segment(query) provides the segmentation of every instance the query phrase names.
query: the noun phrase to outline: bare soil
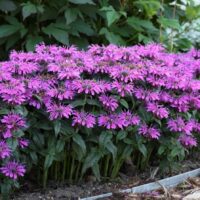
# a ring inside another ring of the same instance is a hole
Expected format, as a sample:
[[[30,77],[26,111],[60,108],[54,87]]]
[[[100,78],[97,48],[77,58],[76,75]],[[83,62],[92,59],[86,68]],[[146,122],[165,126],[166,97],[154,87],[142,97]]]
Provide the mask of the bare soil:
[[[109,181],[105,179],[100,182],[96,181],[95,177],[91,176],[86,177],[85,181],[75,185],[66,183],[60,183],[50,182],[46,190],[41,189],[41,187],[37,187],[37,185],[34,185],[30,182],[26,182],[20,190],[16,192],[11,199],[16,200],[72,200],[76,200],[80,198],[92,196],[110,192],[117,194],[110,198],[104,198],[109,199],[115,200],[120,199],[120,200],[149,199],[153,199],[158,198],[159,194],[164,199],[166,199],[166,195],[169,195],[171,191],[167,192],[163,188],[163,193],[159,191],[155,191],[151,195],[151,193],[133,196],[136,194],[127,194],[119,195],[119,189],[127,189],[135,186],[140,185],[158,180],[195,169],[200,167],[200,163],[198,160],[194,161],[187,160],[181,163],[181,168],[175,170],[171,173],[165,172],[160,173],[156,167],[149,168],[145,172],[141,173],[137,172],[133,167],[131,168],[129,167],[121,173],[117,179],[113,180],[109,180]],[[176,188],[174,190],[173,194],[176,194]],[[157,194],[158,193],[157,197],[153,194]]]

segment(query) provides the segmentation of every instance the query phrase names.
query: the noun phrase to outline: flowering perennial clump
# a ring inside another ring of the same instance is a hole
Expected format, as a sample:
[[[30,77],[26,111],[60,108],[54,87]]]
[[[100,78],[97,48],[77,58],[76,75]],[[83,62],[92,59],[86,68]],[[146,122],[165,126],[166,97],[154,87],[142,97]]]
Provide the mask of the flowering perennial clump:
[[[17,148],[22,149],[28,146],[32,142],[23,138],[23,134],[19,134],[19,130],[24,130],[30,128],[26,123],[26,119],[15,109],[21,106],[26,108],[30,113],[39,110],[52,121],[62,120],[78,130],[85,128],[94,130],[96,134],[106,130],[114,131],[127,130],[131,127],[135,127],[135,133],[145,138],[151,143],[151,140],[158,141],[162,137],[174,137],[186,148],[192,147],[197,145],[196,137],[200,130],[200,126],[198,112],[200,108],[200,61],[199,52],[193,49],[186,53],[167,53],[161,45],[153,44],[123,48],[112,45],[106,46],[91,45],[87,51],[81,51],[72,46],[68,48],[55,46],[46,46],[43,44],[37,46],[35,52],[26,53],[13,51],[10,56],[10,61],[0,62],[0,97],[3,105],[7,108],[9,112],[5,114],[1,114],[0,125],[1,132],[0,139],[0,155],[1,163],[0,171],[4,176],[14,179],[24,175],[25,171],[25,166],[15,159],[9,140],[14,139],[18,142]],[[59,131],[59,125],[55,129]]]

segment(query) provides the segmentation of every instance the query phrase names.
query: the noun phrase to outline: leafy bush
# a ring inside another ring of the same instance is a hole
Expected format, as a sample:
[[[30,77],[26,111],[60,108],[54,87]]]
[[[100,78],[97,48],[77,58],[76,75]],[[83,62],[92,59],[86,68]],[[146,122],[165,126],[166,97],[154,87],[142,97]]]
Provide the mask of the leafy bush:
[[[186,22],[190,23],[194,19],[199,17],[199,6],[190,1],[186,4],[181,1],[175,1],[169,0],[165,1],[155,0],[101,0],[97,1],[93,0],[61,0],[57,1],[53,0],[32,0],[28,1],[20,0],[0,0],[0,10],[1,16],[0,20],[1,24],[0,28],[1,60],[7,56],[10,49],[34,51],[34,45],[43,41],[47,44],[58,43],[66,45],[70,44],[74,44],[81,48],[86,47],[91,43],[102,44],[107,44],[111,43],[121,45],[131,45],[141,43],[147,43],[151,41],[164,43],[170,50],[186,50],[194,44],[191,39],[180,34],[174,39],[172,33],[168,34],[165,29],[170,28],[173,32],[182,30],[181,26]],[[185,6],[184,10],[181,8]]]
[[[153,163],[162,167],[171,167],[177,161],[184,160],[186,149],[197,146],[196,135],[200,130],[199,116],[200,100],[199,96],[200,86],[200,52],[195,50],[185,53],[172,54],[166,52],[162,46],[153,44],[147,46],[119,47],[113,45],[105,46],[91,45],[87,51],[79,51],[73,46],[69,48],[54,46],[46,46],[42,44],[36,47],[36,52],[25,53],[13,51],[10,56],[10,60],[0,63],[1,126],[2,131],[0,147],[1,165],[1,188],[3,193],[5,188],[3,183],[16,184],[15,178],[23,176],[25,171],[24,164],[26,165],[27,173],[33,177],[37,177],[39,184],[42,178],[44,188],[48,179],[59,181],[63,180],[75,181],[82,179],[85,174],[92,173],[99,179],[103,177],[116,177],[119,171],[127,159],[131,160],[140,170]],[[21,149],[21,155],[16,149]],[[29,147],[23,150],[28,144],[29,140]],[[26,139],[21,138],[25,134]]]

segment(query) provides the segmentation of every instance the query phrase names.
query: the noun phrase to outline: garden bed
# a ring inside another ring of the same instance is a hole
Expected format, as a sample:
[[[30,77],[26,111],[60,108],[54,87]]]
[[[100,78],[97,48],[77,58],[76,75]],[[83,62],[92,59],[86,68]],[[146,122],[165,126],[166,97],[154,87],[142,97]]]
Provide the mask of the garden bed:
[[[75,199],[82,198],[99,195],[111,192],[115,195],[112,197],[106,197],[113,200],[116,196],[126,199],[130,199],[147,197],[155,193],[133,194],[119,193],[119,190],[125,190],[133,187],[160,180],[161,179],[193,170],[199,168],[200,164],[198,160],[194,161],[195,160],[187,160],[181,163],[181,168],[177,168],[177,170],[175,170],[170,174],[167,172],[163,173],[157,172],[156,167],[147,169],[144,173],[135,172],[138,174],[130,177],[130,170],[129,175],[121,172],[119,178],[109,182],[105,180],[98,183],[93,176],[89,176],[85,181],[75,185],[64,183],[66,184],[62,184],[51,182],[46,190],[42,190],[41,188],[37,187],[30,183],[25,182],[23,189],[18,192],[14,197],[13,200],[36,200],[41,199],[45,200],[50,199],[55,200],[60,199],[58,200]],[[158,190],[163,196],[162,190]]]

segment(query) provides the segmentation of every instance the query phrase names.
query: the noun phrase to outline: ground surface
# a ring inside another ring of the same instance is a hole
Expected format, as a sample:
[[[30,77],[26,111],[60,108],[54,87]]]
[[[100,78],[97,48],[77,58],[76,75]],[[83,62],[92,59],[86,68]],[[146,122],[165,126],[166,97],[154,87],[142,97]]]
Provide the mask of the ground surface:
[[[158,168],[152,168],[140,174],[135,171],[131,173],[131,169],[127,169],[127,172],[121,173],[119,178],[115,180],[109,182],[105,181],[98,183],[94,177],[87,177],[86,181],[76,185],[61,184],[49,183],[47,190],[40,190],[42,189],[35,186],[31,186],[30,187],[31,183],[26,183],[29,187],[26,186],[19,191],[14,194],[13,200],[40,200],[38,199],[47,200],[75,200],[81,197],[87,197],[91,196],[105,193],[112,192],[116,194],[113,198],[106,198],[114,200],[113,199],[117,200],[118,199],[122,200],[147,199],[158,199],[159,195],[165,199],[167,195],[171,194],[167,190],[163,188],[164,193],[157,191],[154,193],[160,192],[158,196],[152,196],[152,194],[143,194],[143,196],[139,195],[138,196],[134,194],[128,195],[123,195],[121,196],[117,193],[119,189],[127,189],[135,186],[154,181],[177,174],[192,170],[200,167],[200,161],[184,161],[180,169],[173,171],[172,174],[165,173],[161,175],[157,169]]]

